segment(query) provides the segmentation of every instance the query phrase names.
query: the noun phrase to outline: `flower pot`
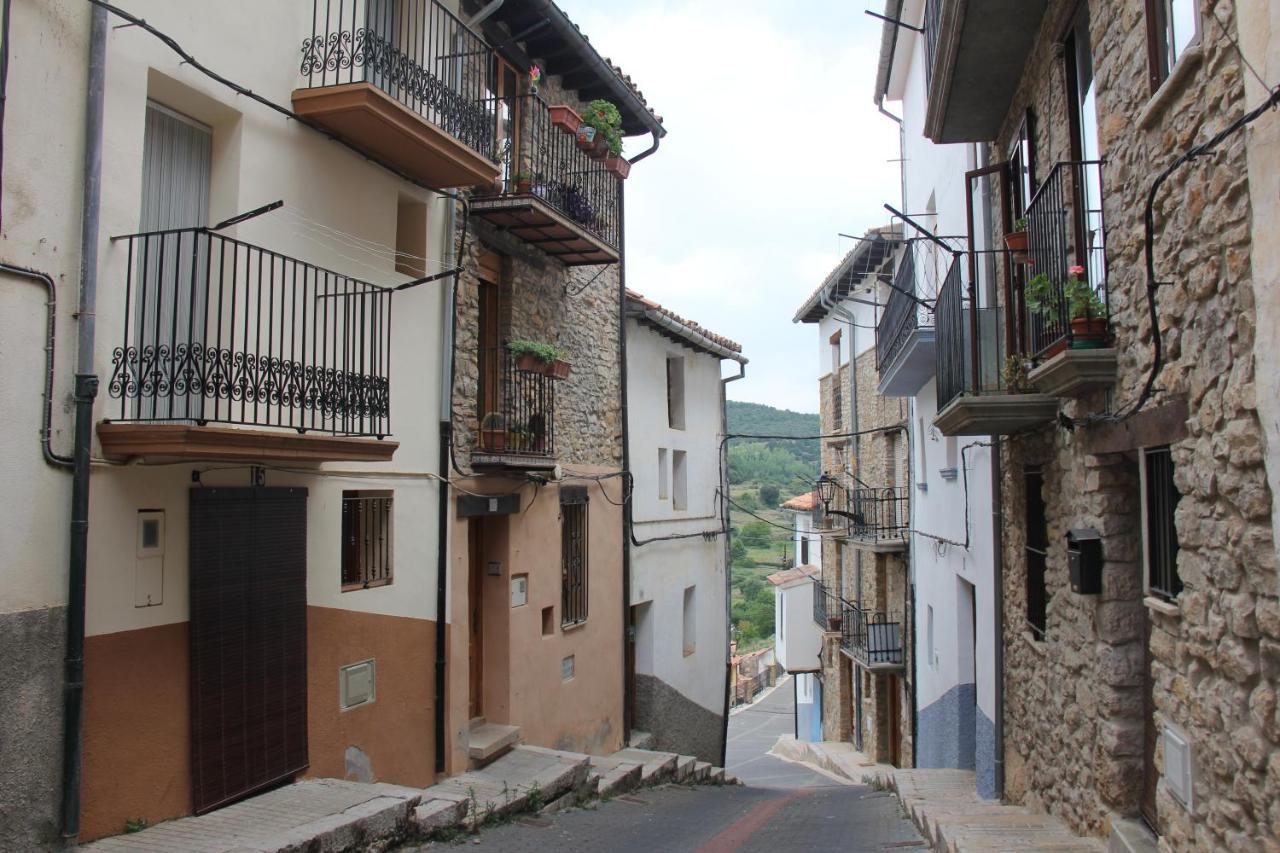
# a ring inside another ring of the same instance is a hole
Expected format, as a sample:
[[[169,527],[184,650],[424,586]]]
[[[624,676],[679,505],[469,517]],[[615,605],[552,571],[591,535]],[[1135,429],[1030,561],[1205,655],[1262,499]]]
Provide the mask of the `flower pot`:
[[[558,359],[548,365],[545,375],[551,378],[561,380],[568,378],[571,372],[571,363]]]
[[[501,453],[506,450],[506,442],[507,434],[505,429],[501,428],[481,428],[481,447],[485,452]]]
[[[831,632],[837,632],[841,630],[842,626],[842,616],[835,616],[829,615],[827,620],[828,622],[828,630]]]
[[[518,357],[516,364],[516,369],[522,372],[544,374],[546,369],[547,364],[535,355],[531,353],[524,353]]]
[[[1026,254],[1028,246],[1028,234],[1025,230],[1008,233],[1003,237],[1008,251],[1018,254]]]
[[[1067,346],[1067,342],[1065,337],[1059,339],[1048,348],[1043,354],[1042,359],[1046,361],[1060,354],[1066,350]]]
[[[516,192],[519,194],[530,194],[532,191],[532,179],[518,179],[516,182]]]
[[[550,118],[554,125],[567,133],[576,134],[582,122],[581,116],[570,107],[562,105],[549,107]]]
[[[623,180],[628,177],[631,165],[625,158],[620,155],[609,154],[605,160],[605,168]]]
[[[1071,334],[1071,348],[1076,349],[1085,349],[1100,348],[1105,345],[1109,327],[1108,319],[1104,317],[1081,317],[1070,320]]]
[[[578,146],[585,151],[589,151],[593,148],[596,136],[596,128],[589,125],[583,125],[578,128],[576,137]]]
[[[602,161],[606,159],[609,155],[609,149],[608,142],[603,135],[597,134],[594,139],[592,146],[588,151],[588,156],[595,160]]]

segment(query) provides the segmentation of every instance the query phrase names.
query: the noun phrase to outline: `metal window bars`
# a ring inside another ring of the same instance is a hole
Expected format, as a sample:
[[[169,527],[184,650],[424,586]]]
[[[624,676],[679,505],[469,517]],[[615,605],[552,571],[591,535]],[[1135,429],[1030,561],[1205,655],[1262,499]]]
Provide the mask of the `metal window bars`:
[[[1174,484],[1172,455],[1168,446],[1143,449],[1145,471],[1148,583],[1151,593],[1168,600],[1175,599],[1183,587],[1177,567],[1178,542],[1174,514],[1181,495]]]
[[[937,396],[939,412],[961,394],[978,394],[1000,391],[1004,386],[1003,372],[1005,347],[1000,309],[996,304],[987,304],[982,295],[990,290],[980,281],[977,286],[967,288],[961,273],[962,266],[968,266],[968,257],[960,256],[953,262],[939,291],[935,307]],[[990,273],[985,264],[975,263],[980,275]]]
[[[438,0],[313,0],[311,35],[302,42],[301,74],[305,79],[302,89],[369,83],[485,157],[494,158],[495,119],[492,109],[494,62],[493,49]]]
[[[390,363],[391,291],[206,229],[190,228],[129,235],[124,320],[108,386],[111,397],[119,399],[119,421],[219,423],[286,428],[343,435],[384,437],[390,433]]]
[[[1103,160],[1058,162],[1039,187],[1027,207],[1029,278],[1043,275],[1050,281],[1047,297],[1040,300],[1024,297],[1020,314],[1026,330],[1020,338],[1025,344],[1027,354],[1039,358],[1051,357],[1064,349],[1079,345],[1079,322],[1090,318],[1105,321],[1109,314],[1107,286],[1105,223],[1103,213]],[[1069,284],[1074,278],[1079,285]]]
[[[619,194],[620,179],[580,147],[574,135],[558,127],[552,120],[549,106],[537,93],[495,99],[493,109],[499,116],[498,158],[503,170],[501,196],[533,195],[610,246],[616,248],[620,245]]]
[[[870,610],[846,605],[841,631],[841,646],[856,660],[868,667],[887,666],[902,666],[904,662],[901,621],[896,613]]]
[[[587,589],[587,554],[586,547],[587,525],[587,504],[583,503],[561,504],[562,550],[562,586],[561,619],[562,627],[580,624],[586,621],[588,608]]]
[[[849,512],[853,516],[849,521],[849,535],[860,539],[877,541],[905,539],[907,535],[909,514],[908,508],[909,494],[907,489],[901,486],[876,489],[868,488],[851,490],[849,494]]]
[[[476,413],[479,420],[476,449],[484,453],[553,458],[556,454],[555,430],[556,380],[536,369],[522,369],[520,361],[505,347],[481,348],[477,354],[479,369],[479,394]]]
[[[392,519],[393,496],[390,492],[344,491],[342,501],[342,544],[341,565],[342,585],[344,589],[366,588],[391,583],[393,570]]]

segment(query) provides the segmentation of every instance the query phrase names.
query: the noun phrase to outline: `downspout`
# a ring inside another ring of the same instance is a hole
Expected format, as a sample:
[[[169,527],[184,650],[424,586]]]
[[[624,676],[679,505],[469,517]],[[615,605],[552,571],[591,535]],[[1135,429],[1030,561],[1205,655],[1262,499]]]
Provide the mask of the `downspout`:
[[[622,462],[624,495],[632,490],[629,439],[626,313],[626,251],[624,194],[626,181],[618,180],[619,256],[618,315],[618,350],[620,381],[620,414],[622,437]],[[628,644],[633,643],[635,627],[631,619],[631,542],[634,536],[632,501],[623,500],[622,574],[622,652],[623,740],[624,746],[629,744],[633,723],[633,701],[632,688],[634,681],[628,662]]]
[[[96,5],[91,8],[85,117],[85,146],[83,164],[81,255],[78,344],[74,397],[75,409],[67,619],[67,635],[64,682],[63,780],[61,810],[62,837],[72,839],[79,835],[82,756],[82,725],[87,562],[89,513],[90,459],[92,440],[93,405],[98,389],[98,378],[93,372],[100,208],[105,66],[108,12]]]
[[[56,289],[52,278],[46,273],[6,263],[0,261],[0,271],[41,283],[47,294],[47,308],[45,354],[45,373],[40,434],[43,459],[51,466],[60,469],[70,469],[74,467],[74,458],[55,453],[52,448],[52,400],[55,369],[56,329]]]
[[[453,276],[444,280],[445,286],[441,288],[441,348],[438,455],[439,489],[437,516],[437,558],[434,686],[435,700],[434,732],[435,752],[434,770],[438,774],[446,771],[446,747],[447,687],[447,608],[449,555],[448,538],[450,490],[449,482],[452,440],[452,408],[453,358],[456,293],[460,273],[455,246],[457,203],[449,199],[445,239],[448,255],[446,262],[453,265],[455,272]]]
[[[722,718],[721,752],[719,766],[724,767],[727,759],[727,747],[732,685],[732,560],[730,514],[728,499],[728,440],[720,442],[720,484],[721,526],[724,531],[725,603],[726,634],[725,639],[725,667],[724,700]],[[727,384],[745,378],[746,370],[746,360],[739,360],[739,374],[721,379],[721,396],[720,405],[721,435],[728,435],[727,420]]]

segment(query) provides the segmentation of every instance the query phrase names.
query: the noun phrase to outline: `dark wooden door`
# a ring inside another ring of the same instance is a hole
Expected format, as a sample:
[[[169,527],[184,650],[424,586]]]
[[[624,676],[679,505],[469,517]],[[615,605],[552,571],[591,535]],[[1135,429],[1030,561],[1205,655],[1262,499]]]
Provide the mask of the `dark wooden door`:
[[[901,749],[901,715],[902,711],[901,696],[901,681],[895,674],[886,678],[888,717],[889,763],[895,767],[900,767],[902,762]]]
[[[193,811],[203,813],[287,779],[307,767],[306,488],[196,488],[190,492],[190,630]]]
[[[469,552],[470,558],[468,596],[469,628],[469,715],[473,719],[483,716],[483,594],[485,563],[483,548],[483,522],[479,519],[472,519],[469,526]]]

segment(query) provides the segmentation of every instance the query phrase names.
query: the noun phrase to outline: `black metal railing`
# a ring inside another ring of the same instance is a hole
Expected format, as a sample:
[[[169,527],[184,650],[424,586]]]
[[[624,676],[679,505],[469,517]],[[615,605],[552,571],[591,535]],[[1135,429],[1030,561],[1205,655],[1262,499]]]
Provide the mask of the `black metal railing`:
[[[479,349],[478,356],[480,381],[476,413],[480,424],[476,434],[476,449],[482,453],[553,458],[555,454],[555,393],[557,380],[539,370],[521,369],[519,360],[504,347]]]
[[[302,44],[301,73],[305,79],[304,88],[317,88],[368,82],[483,156],[495,159],[495,117],[489,99],[493,90],[493,49],[438,0],[312,0],[312,33]]]
[[[1168,600],[1174,600],[1183,588],[1177,566],[1179,546],[1174,516],[1180,497],[1174,481],[1174,468],[1170,449],[1167,445],[1144,449],[1147,540],[1149,589],[1153,595]]]
[[[895,359],[916,329],[933,327],[935,322],[930,306],[934,304],[956,256],[956,252],[963,251],[965,241],[961,238],[938,238],[948,249],[931,239],[914,238],[904,241],[904,249],[896,257],[896,268],[889,291],[884,312],[877,323],[876,334],[877,369],[882,370]]]
[[[857,538],[876,541],[905,539],[908,530],[909,510],[907,489],[900,487],[875,489],[864,488],[851,491],[849,500],[850,512],[853,517],[850,521],[849,535]]]
[[[226,423],[377,437],[389,435],[391,290],[197,227],[128,235],[129,245],[123,328],[114,352],[109,394],[120,400],[119,421]]]
[[[1029,355],[1043,357],[1058,349],[1071,346],[1076,335],[1072,327],[1072,319],[1106,318],[1109,314],[1103,206],[1102,161],[1058,162],[1037,191],[1027,206],[1028,256],[1032,263],[1027,274],[1033,277],[1046,276],[1048,291],[1033,299],[1034,286],[1029,285],[1025,305],[1026,341]]]
[[[537,94],[505,98],[492,102],[499,117],[500,136],[498,159],[503,169],[502,195],[531,195],[541,200],[610,246],[616,248],[620,245],[619,190],[620,179],[580,147],[575,136],[554,124],[548,104]]]
[[[926,92],[931,88],[936,56],[940,22],[942,0],[926,0],[924,12],[923,26],[926,45],[925,58]]]
[[[856,660],[867,666],[901,666],[904,662],[901,621],[896,614],[859,608],[855,606],[846,606],[841,629],[841,646]]]
[[[999,393],[1005,388],[1004,366],[1005,344],[1002,332],[1000,309],[996,304],[985,304],[983,294],[989,289],[981,283],[969,293],[962,276],[962,268],[969,265],[968,255],[956,257],[939,292],[935,306],[937,395],[939,411],[961,394]],[[980,272],[987,267],[981,256],[975,266]],[[972,305],[976,297],[978,306]]]
[[[831,596],[826,587],[821,581],[814,579],[813,584],[813,621],[825,632],[828,628],[828,603]]]

